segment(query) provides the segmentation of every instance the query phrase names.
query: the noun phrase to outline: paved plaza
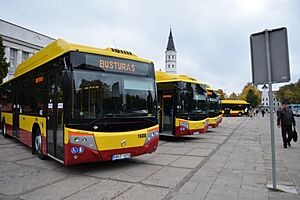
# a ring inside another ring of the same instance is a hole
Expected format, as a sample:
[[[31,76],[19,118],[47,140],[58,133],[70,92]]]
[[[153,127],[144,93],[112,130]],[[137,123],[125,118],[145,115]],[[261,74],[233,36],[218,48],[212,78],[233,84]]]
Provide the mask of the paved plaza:
[[[236,199],[255,200],[300,199],[298,194],[275,192],[267,189],[266,184],[272,182],[272,175],[270,142],[269,119],[268,115],[264,118],[257,116],[250,118],[245,117],[237,118],[223,118],[222,124],[217,129],[211,129],[205,134],[180,138],[161,138],[158,149],[155,153],[141,156],[128,160],[109,162],[102,162],[66,167],[50,159],[43,161],[31,154],[31,150],[13,139],[5,139],[1,134],[0,139],[0,199],[65,199],[69,200],[84,199],[126,199],[130,200],[137,199],[149,200],[154,199],[203,200],[232,200]],[[295,186],[298,192],[300,188],[300,143],[292,143],[292,147],[285,150],[282,146],[279,130],[276,126],[277,183],[281,184]],[[300,121],[298,117],[298,124],[300,128]]]

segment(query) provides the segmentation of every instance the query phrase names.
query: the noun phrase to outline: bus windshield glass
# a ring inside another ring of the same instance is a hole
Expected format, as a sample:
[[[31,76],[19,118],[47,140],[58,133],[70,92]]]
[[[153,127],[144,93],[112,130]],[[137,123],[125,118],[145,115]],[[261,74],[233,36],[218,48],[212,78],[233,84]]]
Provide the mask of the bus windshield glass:
[[[207,106],[206,99],[207,97],[205,93],[204,94],[204,89],[202,88],[200,84],[190,83],[188,82],[184,82],[180,85],[182,86],[182,90],[180,92],[180,97],[182,106],[181,113],[192,113],[205,114],[207,111]]]
[[[208,102],[208,107],[209,113],[213,118],[212,114],[219,114],[219,113],[221,110],[221,105],[220,98],[217,93],[216,93],[213,91],[208,91],[208,97],[209,101]]]
[[[74,100],[74,106],[73,119],[95,119],[105,117],[109,117],[154,116],[156,115],[155,90],[155,83],[154,79],[143,77],[132,76],[124,74],[116,74],[98,71],[82,70],[75,70],[74,73],[75,85],[73,102]]]

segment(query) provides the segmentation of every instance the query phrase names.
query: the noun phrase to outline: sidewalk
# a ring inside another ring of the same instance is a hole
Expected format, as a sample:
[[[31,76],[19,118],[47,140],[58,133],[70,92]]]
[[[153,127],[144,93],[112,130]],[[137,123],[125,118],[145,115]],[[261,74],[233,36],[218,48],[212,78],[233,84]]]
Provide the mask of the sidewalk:
[[[299,195],[280,192],[273,192],[267,189],[266,184],[272,182],[272,167],[269,123],[269,114],[263,118],[260,115],[252,118],[244,118],[238,127],[234,130],[232,134],[227,140],[190,179],[178,191],[173,193],[169,198],[181,200],[186,199],[224,200],[243,199],[248,200],[281,199],[300,199]],[[298,193],[300,188],[300,143],[292,143],[292,148],[284,149],[282,146],[280,130],[276,126],[275,130],[276,136],[277,183],[278,184],[292,185],[296,186]],[[225,120],[238,120],[231,118],[225,118]]]
[[[51,159],[41,160],[31,154],[31,150],[13,139],[0,136],[0,199],[9,200],[16,199],[20,200],[26,199],[30,200],[35,199],[68,199],[72,200],[77,199],[94,200],[104,199],[157,200],[161,199],[196,200],[233,200],[237,199],[246,200],[271,200],[300,199],[298,194],[274,192],[267,189],[266,184],[272,182],[271,152],[269,122],[269,115],[264,118],[258,116],[251,118],[244,117],[224,118],[220,127],[213,129],[204,134],[178,138],[161,138],[157,152],[126,160],[110,162],[99,162],[66,167]],[[294,185],[299,193],[300,185],[300,143],[292,143],[292,147],[285,149],[282,146],[280,130],[275,126],[276,136],[277,184]],[[300,118],[297,124],[300,128]]]

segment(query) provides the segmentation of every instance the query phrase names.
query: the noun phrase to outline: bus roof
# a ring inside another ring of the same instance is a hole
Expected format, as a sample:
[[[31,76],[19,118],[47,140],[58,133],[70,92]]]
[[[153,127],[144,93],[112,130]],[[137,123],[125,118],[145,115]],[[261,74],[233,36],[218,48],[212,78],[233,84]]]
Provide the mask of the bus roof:
[[[217,89],[212,88],[208,85],[206,83],[206,90],[213,91],[217,93],[219,93]]]
[[[219,92],[217,92],[219,91],[215,89],[210,87],[210,86],[206,84],[206,90],[208,91],[208,95],[209,94],[215,93],[215,95],[220,96]]]
[[[156,71],[156,82],[158,83],[175,82],[180,82],[178,81],[194,83],[198,84],[202,84],[202,83],[198,81],[194,78],[192,78],[186,75],[174,75],[164,72],[160,71]]]
[[[47,46],[42,49],[34,55],[26,60],[20,64],[18,66],[15,72],[15,78],[44,64],[68,52],[73,51],[89,53],[97,54],[115,57],[133,60],[142,62],[151,63],[153,63],[151,61],[143,59],[138,57],[134,54],[128,51],[111,48],[102,49],[98,48],[69,43],[61,39],[58,39],[51,43]]]
[[[221,100],[221,104],[250,104],[244,100]]]

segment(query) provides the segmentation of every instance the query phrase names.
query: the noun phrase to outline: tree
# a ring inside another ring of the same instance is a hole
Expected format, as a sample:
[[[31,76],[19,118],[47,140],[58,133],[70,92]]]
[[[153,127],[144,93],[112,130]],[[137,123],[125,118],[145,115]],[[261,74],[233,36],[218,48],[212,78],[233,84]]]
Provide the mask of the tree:
[[[259,103],[257,96],[256,96],[254,91],[251,89],[250,88],[246,96],[246,100],[251,106],[252,107],[254,108],[257,107],[257,106]]]
[[[227,98],[226,92],[225,94],[224,91],[222,89],[218,89],[217,92],[218,92],[220,96],[220,100],[221,98],[222,100]]]
[[[234,100],[238,100],[238,95],[236,93],[232,92],[229,96],[228,99]]]
[[[242,100],[246,100],[252,107],[256,107],[261,101],[261,93],[256,86],[251,83],[247,83],[244,87],[242,92],[239,97]],[[251,92],[250,93],[250,94],[247,93]]]
[[[300,104],[300,80],[298,80],[298,82],[285,85],[281,87],[280,88],[276,93],[276,98],[280,99],[281,102],[286,102],[291,103]]]
[[[2,37],[0,35],[0,83],[2,83],[4,78],[7,76],[8,71],[9,63],[6,62],[5,53],[3,43]]]

